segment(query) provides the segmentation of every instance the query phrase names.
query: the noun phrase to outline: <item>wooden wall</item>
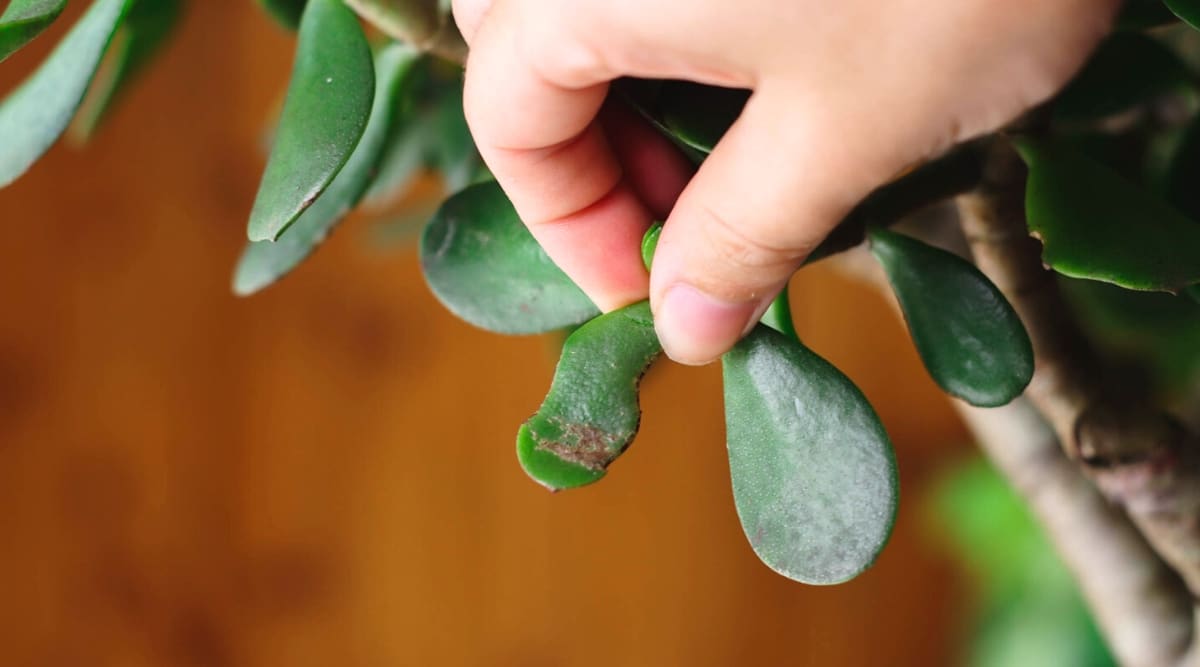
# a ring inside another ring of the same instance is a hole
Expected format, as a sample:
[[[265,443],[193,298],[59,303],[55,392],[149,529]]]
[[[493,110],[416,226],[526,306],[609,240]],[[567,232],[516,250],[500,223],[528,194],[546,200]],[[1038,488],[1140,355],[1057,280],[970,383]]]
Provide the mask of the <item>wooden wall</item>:
[[[644,434],[601,485],[551,496],[523,476],[512,453],[515,428],[539,403],[554,367],[549,341],[489,336],[455,320],[426,292],[411,247],[373,248],[365,222],[352,221],[299,273],[254,299],[235,299],[228,288],[263,159],[258,144],[289,70],[291,41],[246,0],[194,1],[181,35],[90,147],[60,146],[0,200],[0,665],[238,665],[936,665],[950,662],[964,609],[960,577],[933,544],[921,509],[922,491],[948,457],[966,455],[965,438],[883,301],[820,267],[804,274],[794,291],[797,313],[805,339],[859,381],[894,435],[903,469],[904,509],[892,543],[877,566],[857,581],[837,588],[809,588],[778,578],[755,560],[736,521],[726,474],[718,368],[663,367],[646,379]],[[63,32],[63,25],[0,67],[0,90],[9,90]]]

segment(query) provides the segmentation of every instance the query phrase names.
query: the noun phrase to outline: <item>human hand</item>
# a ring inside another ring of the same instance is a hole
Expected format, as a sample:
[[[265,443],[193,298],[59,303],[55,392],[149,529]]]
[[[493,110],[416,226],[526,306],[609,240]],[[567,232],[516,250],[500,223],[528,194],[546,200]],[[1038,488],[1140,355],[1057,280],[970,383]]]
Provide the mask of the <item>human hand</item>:
[[[470,46],[464,95],[467,118],[480,153],[547,254],[605,311],[649,297],[665,352],[678,362],[697,364],[714,360],[750,329],[804,258],[861,198],[905,168],[940,153],[959,142],[996,129],[1053,94],[1076,71],[1109,27],[1121,0],[628,0],[454,0],[454,15]],[[610,80],[623,76],[680,79],[755,91],[738,120],[696,174],[670,144],[626,110],[604,104]],[[652,219],[667,219],[649,277],[641,262],[639,241]]]

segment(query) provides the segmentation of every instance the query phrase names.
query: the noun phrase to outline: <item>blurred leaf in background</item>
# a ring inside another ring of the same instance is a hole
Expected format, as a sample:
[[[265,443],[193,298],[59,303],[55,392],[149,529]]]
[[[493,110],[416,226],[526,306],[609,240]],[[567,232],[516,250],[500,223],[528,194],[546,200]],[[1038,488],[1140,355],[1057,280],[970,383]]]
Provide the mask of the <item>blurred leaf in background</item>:
[[[937,534],[948,542],[949,549],[963,562],[975,585],[977,607],[961,663],[973,667],[1116,667],[1070,576],[1017,495],[984,459],[977,459],[950,469],[934,490],[931,506]]]

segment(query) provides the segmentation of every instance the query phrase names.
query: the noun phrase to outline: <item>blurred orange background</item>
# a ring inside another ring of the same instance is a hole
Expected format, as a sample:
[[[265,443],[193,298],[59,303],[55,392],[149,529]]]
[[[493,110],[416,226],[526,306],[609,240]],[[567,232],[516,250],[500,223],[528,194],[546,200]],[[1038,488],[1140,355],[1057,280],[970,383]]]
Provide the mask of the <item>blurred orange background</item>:
[[[353,219],[298,272],[258,296],[239,301],[228,286],[263,163],[261,141],[287,81],[293,40],[247,0],[191,3],[182,30],[88,148],[57,147],[23,179],[1,192],[0,457],[0,662],[6,665],[936,665],[954,662],[969,605],[956,567],[931,538],[921,496],[946,463],[971,451],[949,405],[927,378],[890,307],[874,293],[818,265],[795,280],[794,303],[802,336],[861,385],[893,435],[901,465],[904,501],[894,538],[876,566],[854,582],[834,588],[807,587],[772,574],[751,552],[735,516],[724,449],[719,369],[660,365],[643,384],[644,428],[634,448],[594,487],[552,495],[524,477],[512,451],[516,426],[538,406],[552,376],[553,340],[491,336],[456,320],[426,291],[412,247],[373,248],[366,220]],[[0,91],[7,91],[42,58],[86,3],[72,3],[65,21],[0,67]]]

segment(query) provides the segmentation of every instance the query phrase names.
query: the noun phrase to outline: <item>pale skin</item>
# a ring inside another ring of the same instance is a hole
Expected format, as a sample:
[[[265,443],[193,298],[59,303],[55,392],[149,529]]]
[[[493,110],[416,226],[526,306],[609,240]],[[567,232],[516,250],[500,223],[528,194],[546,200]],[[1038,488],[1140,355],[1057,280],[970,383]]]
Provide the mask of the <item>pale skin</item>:
[[[468,123],[485,161],[549,256],[606,312],[649,297],[665,353],[682,363],[703,365],[727,351],[755,322],[803,260],[848,211],[875,187],[962,141],[998,129],[1049,97],[1069,80],[1110,27],[1121,0],[557,0],[453,0],[454,15],[470,46],[464,95]],[[604,102],[611,80],[623,76],[681,79],[754,91],[741,117],[698,171],[629,111]],[[641,236],[655,218],[667,220],[651,274],[643,268],[639,250]]]

